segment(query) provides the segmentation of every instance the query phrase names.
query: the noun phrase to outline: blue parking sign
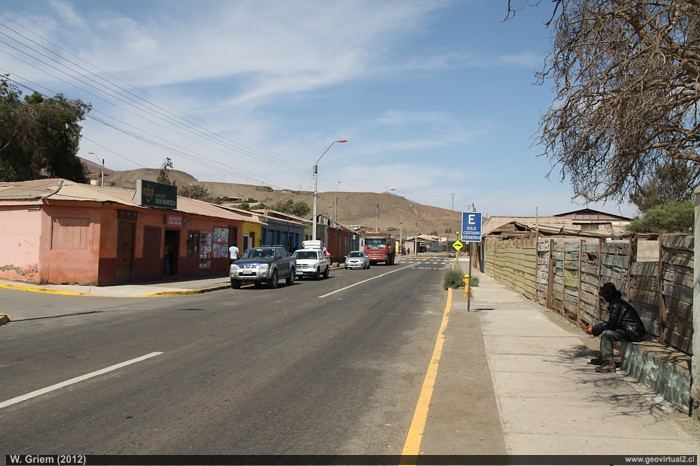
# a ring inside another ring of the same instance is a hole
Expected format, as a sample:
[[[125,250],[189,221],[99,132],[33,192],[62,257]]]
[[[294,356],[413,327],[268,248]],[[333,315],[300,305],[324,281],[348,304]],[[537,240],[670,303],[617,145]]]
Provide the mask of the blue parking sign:
[[[462,212],[462,217],[461,240],[464,242],[481,242],[482,226],[482,214],[479,212]]]

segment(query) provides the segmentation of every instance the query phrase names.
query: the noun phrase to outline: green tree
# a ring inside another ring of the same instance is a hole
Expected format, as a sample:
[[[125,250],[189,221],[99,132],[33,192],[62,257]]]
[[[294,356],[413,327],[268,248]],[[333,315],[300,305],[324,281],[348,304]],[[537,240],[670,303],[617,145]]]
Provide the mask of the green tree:
[[[0,78],[0,179],[6,181],[22,181],[45,177],[60,177],[83,183],[87,181],[86,170],[77,155],[79,145],[81,128],[80,123],[92,107],[79,100],[70,100],[59,94],[52,98],[48,98],[36,92],[23,98],[18,88],[10,83],[8,75]]]
[[[206,187],[198,184],[189,184],[191,185],[183,186],[178,188],[178,195],[189,198],[194,199],[201,200],[207,202],[212,202],[214,199],[210,194]]]
[[[279,201],[272,206],[271,209],[279,212],[288,213],[292,213],[293,201],[290,199],[286,201]]]
[[[700,165],[694,166],[690,166],[683,162],[678,162],[660,168],[652,179],[641,185],[630,194],[630,201],[637,206],[640,212],[645,212],[654,207],[673,201],[682,201],[692,199],[695,186],[695,180],[698,176],[698,170],[700,170]]]
[[[273,210],[280,212],[292,214],[301,217],[305,217],[309,214],[310,210],[309,206],[304,202],[295,202],[291,199],[284,201],[279,201],[269,208]]]
[[[659,169],[680,160],[695,166],[700,163],[698,122],[700,118],[700,88],[697,84],[700,67],[700,2],[691,0],[552,0],[553,14],[546,26],[552,28],[552,48],[538,77],[540,84],[550,80],[556,92],[554,100],[541,120],[540,131],[535,141],[552,164],[552,170],[559,166],[561,181],[570,180],[575,195],[589,201],[609,199],[624,200],[632,190],[653,179]],[[529,0],[508,0],[508,16],[512,15]],[[698,183],[698,172],[693,170],[693,185]]]
[[[175,182],[171,181],[169,177],[169,170],[173,168],[173,164],[170,158],[168,156],[163,163],[156,181],[159,183],[170,185],[175,185]]]
[[[662,230],[669,232],[676,232],[687,233],[691,232],[694,224],[694,202],[689,200],[687,201],[672,201],[652,208],[646,211],[642,217],[631,222],[627,229],[632,232],[641,233],[658,233]]]
[[[300,201],[293,204],[292,209],[292,213],[297,216],[300,217],[304,218],[309,214],[311,210],[308,205],[304,202]]]

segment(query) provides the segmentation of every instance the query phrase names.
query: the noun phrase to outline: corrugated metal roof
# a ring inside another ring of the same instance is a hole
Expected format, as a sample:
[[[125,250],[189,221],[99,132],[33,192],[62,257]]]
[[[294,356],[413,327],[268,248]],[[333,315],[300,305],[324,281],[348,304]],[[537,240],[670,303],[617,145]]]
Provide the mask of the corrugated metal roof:
[[[251,222],[257,222],[250,217],[246,217],[215,205],[202,201],[179,196],[177,197],[177,210],[182,212],[220,218],[224,218],[232,220]]]
[[[547,236],[556,236],[554,235],[600,238],[605,238],[611,236],[607,234],[594,231],[585,231],[560,227],[537,224],[532,223],[530,224],[514,221],[512,221],[491,231],[488,235],[507,235],[530,234],[537,231],[541,234]]]
[[[0,182],[0,200],[38,200],[43,199],[89,201],[98,202],[115,202],[135,206],[135,191],[112,187],[103,187],[77,183],[69,180],[55,179],[44,179],[19,182]]]
[[[502,226],[514,222],[525,224],[538,224],[542,227],[573,229],[573,223],[570,218],[562,217],[563,218],[549,216],[539,217],[535,217],[517,216],[513,217],[503,216],[492,216],[485,220],[482,226],[482,235],[485,236],[498,229]]]
[[[43,179],[21,182],[0,182],[0,201],[29,200],[55,200],[109,203],[115,203],[134,207],[147,208],[140,206],[136,203],[136,191],[132,189],[127,189],[115,187],[105,187],[78,183],[63,179]],[[258,221],[206,202],[178,196],[177,201],[178,208],[175,210],[180,212],[239,221],[255,222]]]

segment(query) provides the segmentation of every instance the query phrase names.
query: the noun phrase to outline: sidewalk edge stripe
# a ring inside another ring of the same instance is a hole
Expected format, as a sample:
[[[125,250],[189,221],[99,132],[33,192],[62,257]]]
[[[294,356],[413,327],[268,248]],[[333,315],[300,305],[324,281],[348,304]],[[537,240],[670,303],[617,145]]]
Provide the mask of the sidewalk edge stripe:
[[[62,290],[55,290],[29,286],[0,283],[0,287],[4,288],[20,290],[22,291],[39,292],[51,294],[67,295],[74,296],[88,296],[90,295],[85,293],[79,292],[68,291]]]
[[[442,352],[444,346],[445,334],[451,308],[453,295],[452,288],[448,289],[447,301],[434,349],[424,380],[404,446],[402,452],[402,456],[420,455],[420,447],[426,424],[431,400],[434,388]]]

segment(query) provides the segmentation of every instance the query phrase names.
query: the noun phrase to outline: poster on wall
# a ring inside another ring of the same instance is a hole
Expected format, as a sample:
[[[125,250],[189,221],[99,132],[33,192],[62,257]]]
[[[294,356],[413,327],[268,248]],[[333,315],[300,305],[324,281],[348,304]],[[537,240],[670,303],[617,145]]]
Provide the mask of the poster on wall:
[[[199,261],[199,269],[211,268],[212,250],[212,233],[206,232],[201,232],[200,236]]]
[[[225,227],[214,227],[214,231],[213,248],[214,248],[213,255],[214,258],[228,258],[228,248],[229,228]]]

